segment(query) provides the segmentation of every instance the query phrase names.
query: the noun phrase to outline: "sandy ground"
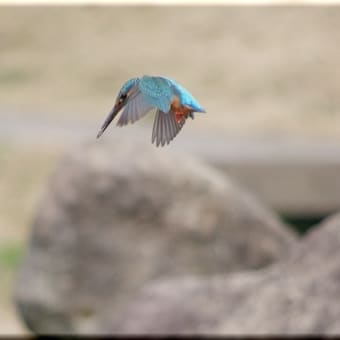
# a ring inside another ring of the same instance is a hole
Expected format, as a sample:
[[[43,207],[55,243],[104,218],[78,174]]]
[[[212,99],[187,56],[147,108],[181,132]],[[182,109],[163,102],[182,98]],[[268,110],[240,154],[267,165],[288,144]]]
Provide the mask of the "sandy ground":
[[[77,122],[82,125],[98,127],[111,107],[121,84],[129,78],[146,74],[164,75],[175,79],[190,90],[206,109],[208,114],[194,120],[190,128],[195,131],[211,131],[227,136],[312,137],[340,140],[340,70],[338,66],[340,53],[340,7],[114,7],[85,6],[81,7],[0,7],[0,111],[1,127],[6,126],[9,117],[18,121],[17,128],[6,131],[3,127],[0,139],[0,162],[2,170],[0,177],[0,243],[13,242],[24,244],[29,232],[29,222],[46,179],[57,157],[59,149],[53,147],[53,136],[48,147],[31,148],[11,147],[11,143],[25,134],[25,129],[35,129],[26,122],[31,120],[45,126],[58,122],[61,129],[64,125],[77,127]],[[24,329],[15,315],[11,297],[15,268],[5,285],[1,285],[0,306],[3,312],[0,333],[22,333]],[[148,125],[151,119],[147,118],[141,124]]]
[[[27,328],[23,325],[19,317],[17,316],[16,311],[14,305],[11,301],[8,302],[6,298],[1,299],[4,300],[0,305],[1,310],[6,312],[1,314],[1,336],[9,335],[13,336],[14,335],[26,335],[31,334]]]

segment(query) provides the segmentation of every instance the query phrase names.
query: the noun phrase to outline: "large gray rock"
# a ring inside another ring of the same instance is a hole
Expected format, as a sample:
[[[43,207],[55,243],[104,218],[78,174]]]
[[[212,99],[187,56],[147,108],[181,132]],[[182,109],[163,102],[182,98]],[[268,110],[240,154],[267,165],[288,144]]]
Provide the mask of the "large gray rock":
[[[249,294],[242,305],[229,316],[218,331],[223,333],[274,334],[302,334],[306,333],[317,334],[340,334],[340,232],[340,214],[332,217],[310,233],[299,247],[292,254],[289,260],[276,268],[263,278],[263,282],[249,290]],[[241,328],[238,324],[240,320],[244,321]]]
[[[69,153],[63,160],[51,179],[45,196],[41,203],[34,220],[32,238],[17,282],[16,299],[20,313],[30,329],[36,332],[90,332],[103,331],[101,325],[106,316],[114,317],[144,284],[151,280],[167,276],[195,275],[206,276],[250,268],[264,267],[287,253],[296,238],[272,213],[253,198],[241,190],[222,174],[190,157],[171,153],[166,148],[160,149],[116,139],[115,143],[96,143],[84,145]]]
[[[140,295],[128,305],[122,314],[111,321],[111,331],[122,333],[150,333],[173,334],[181,333],[239,335],[261,334],[265,335],[280,334],[340,334],[340,306],[339,302],[340,292],[340,214],[331,218],[314,230],[298,245],[288,258],[265,269],[217,276],[209,278],[198,278],[190,277],[183,279],[162,280],[145,287]]]

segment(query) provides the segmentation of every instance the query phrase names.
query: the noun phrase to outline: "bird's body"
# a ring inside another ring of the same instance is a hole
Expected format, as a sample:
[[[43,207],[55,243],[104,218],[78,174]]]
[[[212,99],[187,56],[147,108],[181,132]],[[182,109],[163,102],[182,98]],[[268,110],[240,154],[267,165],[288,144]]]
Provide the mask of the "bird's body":
[[[180,131],[188,117],[194,118],[193,112],[206,112],[203,108],[193,96],[184,88],[173,80],[164,77],[146,76],[139,78],[133,78],[127,81],[122,87],[118,95],[114,106],[101,128],[97,136],[100,137],[107,127],[119,112],[124,109],[117,123],[118,126],[123,126],[129,123],[133,123],[151,111],[156,112],[153,128],[152,139],[152,143],[156,142],[156,146],[168,144],[177,134]]]

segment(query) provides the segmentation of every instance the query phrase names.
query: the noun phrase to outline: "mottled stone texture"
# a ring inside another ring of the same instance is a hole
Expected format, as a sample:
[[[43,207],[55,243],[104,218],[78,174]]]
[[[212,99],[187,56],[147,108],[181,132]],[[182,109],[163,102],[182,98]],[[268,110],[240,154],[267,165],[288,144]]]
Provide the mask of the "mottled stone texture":
[[[326,221],[315,229],[299,244],[285,260],[264,269],[205,278],[189,277],[185,279],[162,280],[145,287],[136,299],[130,303],[120,316],[110,321],[112,333],[127,333],[198,334],[249,335],[340,334],[340,306],[339,302],[340,292],[340,214]]]
[[[111,143],[101,141],[81,146],[67,154],[51,177],[44,197],[35,215],[31,240],[17,281],[16,298],[19,311],[30,329],[38,333],[71,333],[106,332],[104,325],[108,319],[118,317],[125,306],[143,286],[152,280],[168,277],[174,278],[188,275],[207,278],[217,274],[264,267],[288,253],[295,240],[294,235],[277,220],[276,216],[218,171],[188,156],[170,152],[169,148],[159,149],[122,140],[117,140]]]

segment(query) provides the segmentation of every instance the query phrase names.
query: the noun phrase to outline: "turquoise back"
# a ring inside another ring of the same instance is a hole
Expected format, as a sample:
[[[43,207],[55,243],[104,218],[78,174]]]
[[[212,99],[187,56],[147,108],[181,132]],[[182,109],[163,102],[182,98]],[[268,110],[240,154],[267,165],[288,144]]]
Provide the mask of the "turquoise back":
[[[205,112],[205,110],[199,103],[191,94],[191,93],[182,86],[180,85],[175,81],[171,79],[167,78],[162,78],[167,80],[172,86],[175,92],[179,97],[182,105],[186,105],[194,109],[195,112]]]
[[[139,84],[139,88],[145,99],[150,105],[155,106],[164,112],[169,112],[174,93],[172,89],[167,80],[160,77],[143,76],[140,80]]]
[[[165,77],[144,76],[141,78],[133,78],[127,81],[122,87],[119,93],[118,97],[127,94],[131,88],[137,85],[145,100],[149,105],[153,106],[166,113],[169,112],[172,101],[175,95],[179,97],[181,104],[188,106],[193,109],[194,112],[205,112],[205,110],[191,94],[183,87],[173,80]]]

